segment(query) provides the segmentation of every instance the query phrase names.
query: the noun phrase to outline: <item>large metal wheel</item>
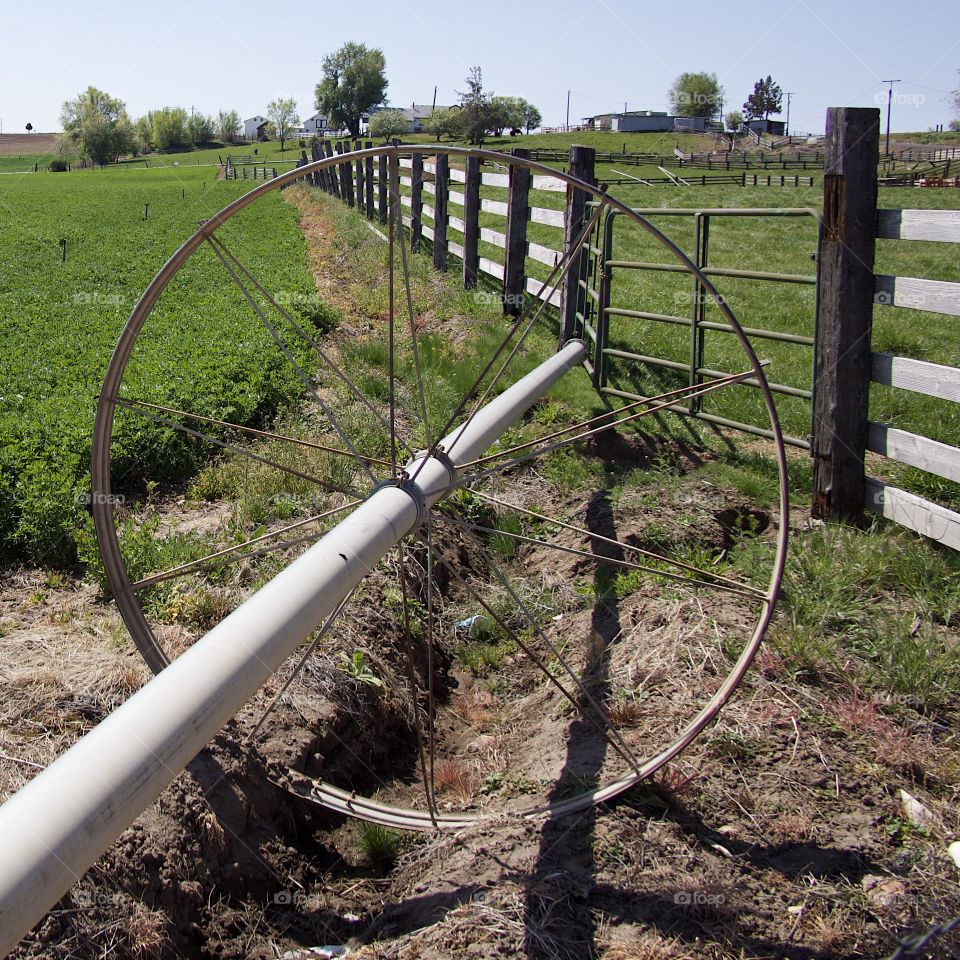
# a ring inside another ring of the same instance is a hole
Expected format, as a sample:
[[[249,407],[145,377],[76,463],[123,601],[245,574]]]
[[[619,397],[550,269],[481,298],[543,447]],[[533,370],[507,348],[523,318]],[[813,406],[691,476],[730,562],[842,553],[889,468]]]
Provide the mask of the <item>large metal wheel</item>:
[[[676,758],[716,716],[743,678],[766,632],[780,586],[786,550],[788,508],[785,453],[776,411],[761,364],[728,305],[682,251],[644,218],[595,187],[529,160],[488,151],[417,145],[416,152],[518,167],[562,180],[591,197],[587,237],[605,210],[615,209],[662,244],[711,297],[740,342],[744,363],[738,375],[667,393],[561,429],[545,425],[537,439],[502,445],[458,471],[453,494],[426,511],[419,526],[372,577],[379,585],[380,613],[393,611],[393,626],[380,630],[390,652],[356,640],[357,660],[340,664],[363,697],[376,697],[396,733],[387,744],[363,743],[363,730],[339,746],[342,763],[314,778],[307,795],[337,811],[407,829],[455,829],[489,815],[561,816],[616,797]],[[94,517],[103,566],[124,622],[150,669],[159,673],[193,638],[158,622],[157,594],[181,584],[220,583],[227,577],[234,597],[242,597],[383,484],[400,484],[428,458],[449,458],[438,442],[517,376],[517,357],[536,348],[530,332],[547,322],[543,299],[530,297],[470,386],[440,423],[430,422],[422,339],[430,331],[413,312],[400,169],[412,148],[394,145],[325,159],[258,186],[203,223],[160,270],[134,307],[106,373],[97,414],[92,463]],[[778,527],[763,583],[718,573],[669,552],[622,539],[585,519],[536,510],[537,500],[510,488],[524,468],[572,444],[654,414],[672,416],[674,403],[750,379],[764,398],[778,472]],[[391,191],[387,262],[390,290],[385,383],[358,383],[318,332],[307,327],[235,252],[224,228],[252,203],[293,181],[349,161],[387,158]],[[143,339],[163,335],[150,325],[162,297],[198,256],[215,257],[250,307],[250,325],[296,373],[314,431],[293,436],[171,406],[161,383],[151,396],[130,386],[129,371]],[[235,528],[208,552],[166,569],[142,570],[144,534],[114,495],[112,476],[118,422],[141,419],[294,481],[309,492],[309,515],[239,536]],[[650,596],[667,589],[675,610],[672,658],[654,665],[643,660],[644,644],[626,628],[599,639],[587,603],[548,608],[545,618],[524,581],[523,562],[493,557],[492,540],[513,542],[522,554],[574,559],[587,581],[598,567],[625,575],[623,590]],[[500,648],[469,725],[475,739],[467,744],[450,651],[471,644]],[[316,658],[369,597],[347,596],[296,661],[287,663],[270,707],[307,674],[323,687]],[[517,766],[512,753],[532,739],[539,744],[536,765]],[[553,269],[542,292],[560,288],[573,260],[567,255]],[[471,574],[457,559],[457,545],[484,567],[486,583]],[[416,391],[408,391],[396,372],[402,360],[415,374]],[[387,778],[377,764],[389,751],[403,756]],[[465,607],[475,615],[453,624],[447,613]],[[394,587],[384,606],[382,585],[392,576]],[[441,581],[462,607],[441,597]],[[565,376],[588,376],[580,366]],[[512,515],[512,525],[490,519]]]

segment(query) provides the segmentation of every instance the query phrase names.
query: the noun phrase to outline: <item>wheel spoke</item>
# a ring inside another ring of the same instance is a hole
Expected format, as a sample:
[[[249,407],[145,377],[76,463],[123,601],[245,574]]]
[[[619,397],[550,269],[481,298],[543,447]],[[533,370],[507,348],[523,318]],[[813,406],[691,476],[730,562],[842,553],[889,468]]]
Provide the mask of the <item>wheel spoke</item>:
[[[328,492],[338,493],[362,500],[362,495],[356,491],[317,477],[294,468],[283,465],[261,456],[246,448],[222,440],[204,432],[195,430],[167,417],[140,408],[135,404],[128,403],[122,398],[116,398],[117,405],[170,428],[210,443],[228,451],[236,453],[272,468],[315,484]]]
[[[464,427],[472,420],[495,384],[520,348],[545,308],[548,300],[541,298],[544,291],[551,285],[554,292],[569,271],[575,255],[588,233],[586,228],[578,239],[554,266],[546,281],[544,281],[537,297],[526,305],[474,382],[461,399],[456,408],[440,431],[437,437],[444,437],[453,426],[462,412],[476,395],[483,381],[526,320],[532,303],[537,303],[537,307],[519,340],[504,363],[473,408],[466,421]],[[418,466],[413,478],[414,480],[425,464],[426,460]],[[429,451],[431,455],[436,452],[437,440]],[[594,220],[599,217],[600,205],[594,216]],[[459,437],[459,433],[451,445],[451,450]]]
[[[478,543],[490,568],[520,609],[538,637],[550,650],[593,710],[589,710],[562,684],[535,650],[518,635],[442,554],[437,553],[441,563],[460,584],[540,670],[549,681],[597,731],[637,774],[641,768],[639,762],[619,733],[607,721],[595,700],[566,662],[559,650],[546,636],[539,624],[491,560],[483,545]]]
[[[768,601],[767,595],[757,589],[676,559],[590,531],[582,527],[544,515],[477,490],[472,490],[475,495],[486,501],[528,516],[539,521],[549,523],[576,533],[588,538],[606,543],[616,548],[676,567],[699,576],[705,576],[716,582],[702,584],[706,586],[718,587],[723,586],[731,592],[737,592],[759,600]],[[664,576],[670,576],[665,572],[651,567],[651,572]],[[505,533],[497,529],[496,533]],[[606,561],[611,558],[602,558]],[[544,542],[548,546],[552,545]]]
[[[321,641],[329,631],[333,624],[354,595],[355,589],[350,591],[327,618],[301,657],[291,674],[280,689],[274,696],[263,712],[260,718],[247,736],[248,741],[253,740],[265,721],[280,701],[283,696],[301,672]]]
[[[390,175],[391,203],[395,210],[392,221],[399,239],[406,303],[411,340],[411,346],[415,369],[421,417],[423,425],[425,446],[429,449],[432,445],[422,369],[411,287],[408,258],[404,236],[404,230],[399,187],[399,159],[395,154],[390,157]]]
[[[598,435],[621,425],[653,415],[668,409],[676,409],[676,400],[668,400],[653,407],[634,412],[627,416],[609,421],[602,425],[553,443],[523,456],[510,458],[480,472],[463,477],[457,484],[461,486],[470,485],[489,475],[517,466],[532,459],[538,458],[591,436]],[[686,393],[685,398],[698,397],[749,378],[755,375],[754,370],[731,376],[720,381],[712,381]],[[520,446],[523,450],[544,440],[537,440]],[[487,462],[491,459],[503,456],[501,452],[476,463]],[[630,408],[650,401],[636,401]],[[560,435],[567,431],[559,431]]]
[[[389,430],[389,425],[382,415],[354,382],[329,355],[318,342],[296,319],[293,315],[280,304],[218,236],[211,235],[208,239],[215,248],[219,248],[222,252],[244,275],[270,304],[290,325],[294,330],[314,351],[348,389],[358,401],[364,405],[385,430]],[[412,457],[414,451],[401,437],[400,443]]]
[[[566,434],[606,421],[606,426],[616,426],[627,421],[628,418],[610,421],[609,417],[617,417],[639,407],[671,399],[670,406],[678,400],[696,398],[714,390],[741,382],[754,375],[753,371],[713,379],[702,384],[688,385],[651,397],[638,400],[625,405],[614,410],[563,428],[545,436],[463,464],[463,468],[477,466],[555,439]],[[645,410],[642,414],[647,415],[665,408],[659,405],[657,410]],[[588,433],[571,439],[580,439]],[[770,361],[763,361],[761,365],[766,365]]]
[[[207,237],[216,255],[232,278],[279,348],[296,372],[307,391],[319,406],[334,430],[356,459],[361,468],[366,472],[372,483],[376,483],[377,479],[366,462],[359,454],[328,406],[316,390],[311,379],[304,371],[282,339],[275,328],[231,265],[224,252],[229,253],[221,241],[212,237]]]
[[[349,451],[303,439],[249,427],[164,406],[143,401],[124,398],[124,403],[128,406],[136,406],[235,430],[250,435],[268,439],[278,440],[303,447],[352,459],[355,455]],[[362,458],[368,462],[380,465],[389,465],[389,461],[379,458],[363,455]]]
[[[223,566],[230,562],[237,562],[254,558],[272,552],[282,550],[314,538],[314,535],[290,541],[284,541],[274,545],[269,548],[239,557],[233,556],[239,552],[257,544],[273,539],[283,534],[340,513],[358,504],[360,500],[353,500],[343,505],[283,527],[277,530],[210,554],[160,573],[139,580],[131,584],[131,589],[136,591],[191,573],[202,572]]]
[[[424,787],[425,797],[430,816],[436,828],[436,802],[432,792],[430,772],[432,768],[428,769],[420,720],[421,710],[420,700],[413,659],[413,644],[410,626],[410,616],[404,548],[402,544],[397,547],[402,603],[403,635],[408,683],[413,713],[413,718],[418,750],[419,760]]]
[[[642,571],[674,581],[736,594],[755,601],[765,601],[765,596],[749,588],[733,587],[725,583],[686,577],[634,562],[601,555],[588,551],[553,543],[536,538],[466,522],[450,515],[451,520],[463,528],[475,532],[503,536],[521,543],[550,548],[561,552],[594,560],[599,563],[615,565],[620,567]],[[699,571],[703,577],[714,577],[709,571]],[[674,562],[666,559],[668,563]]]

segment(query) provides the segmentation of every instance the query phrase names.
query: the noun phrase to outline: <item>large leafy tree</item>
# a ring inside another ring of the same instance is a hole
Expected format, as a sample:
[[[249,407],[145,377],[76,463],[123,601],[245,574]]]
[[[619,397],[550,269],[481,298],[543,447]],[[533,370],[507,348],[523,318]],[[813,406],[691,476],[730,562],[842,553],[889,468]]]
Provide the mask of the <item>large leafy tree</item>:
[[[461,110],[457,107],[448,107],[434,110],[430,117],[424,118],[421,124],[422,130],[436,138],[437,142],[441,142],[444,136],[454,137],[460,132]]]
[[[542,116],[539,110],[532,104],[529,101],[523,100],[523,121],[522,125],[526,133],[529,134],[534,129],[540,126],[542,122]]]
[[[768,119],[771,114],[777,114],[781,113],[783,95],[781,87],[775,83],[769,74],[765,79],[761,78],[755,83],[753,91],[742,106],[747,119]]]
[[[324,79],[315,88],[315,105],[317,110],[327,115],[332,126],[345,126],[354,138],[360,135],[361,117],[372,108],[384,103],[387,87],[385,71],[385,59],[381,50],[375,48],[371,49],[360,43],[348,42],[335,52],[324,57],[322,67]]]
[[[373,114],[370,119],[368,131],[371,136],[387,141],[409,131],[409,122],[401,109],[382,109]]]
[[[66,137],[85,159],[96,164],[104,164],[132,151],[135,141],[134,128],[123,102],[94,87],[90,86],[75,98],[64,103],[61,112],[61,122]]]
[[[233,110],[226,111],[220,110],[216,119],[216,129],[217,135],[221,142],[226,143],[231,143],[236,140],[241,126],[241,121],[238,113]]]
[[[482,144],[485,133],[491,128],[491,95],[483,90],[482,72],[479,66],[471,68],[466,79],[467,91],[458,91],[461,109],[460,116],[460,134],[472,144]]]
[[[267,116],[273,124],[283,153],[284,145],[286,140],[299,121],[296,102],[294,98],[285,98],[279,97],[269,103],[267,107]]]
[[[196,146],[204,145],[210,143],[214,140],[215,130],[214,122],[212,118],[202,113],[192,113],[187,122],[187,131],[191,143]]]
[[[174,107],[165,107],[148,113],[151,132],[151,138],[154,148],[159,151],[176,150],[182,149],[189,144],[188,116],[184,108]]]
[[[720,114],[722,106],[724,92],[715,73],[697,72],[683,72],[676,78],[668,91],[668,98],[672,111],[679,116],[712,119]]]

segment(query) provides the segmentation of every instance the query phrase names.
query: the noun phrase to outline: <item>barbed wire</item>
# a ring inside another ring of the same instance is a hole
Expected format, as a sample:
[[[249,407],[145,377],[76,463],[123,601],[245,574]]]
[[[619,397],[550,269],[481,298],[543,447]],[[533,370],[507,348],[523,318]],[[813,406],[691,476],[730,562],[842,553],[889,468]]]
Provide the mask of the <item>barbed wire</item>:
[[[953,930],[960,927],[960,915],[930,928],[926,932],[903,939],[894,952],[886,960],[907,960],[918,956],[928,943]]]

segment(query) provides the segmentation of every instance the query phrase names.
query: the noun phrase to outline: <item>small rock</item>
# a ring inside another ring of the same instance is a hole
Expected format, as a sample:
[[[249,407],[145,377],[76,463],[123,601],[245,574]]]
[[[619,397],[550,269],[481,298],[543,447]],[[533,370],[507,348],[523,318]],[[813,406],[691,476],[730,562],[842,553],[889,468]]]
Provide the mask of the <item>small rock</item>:
[[[960,841],[955,841],[948,846],[948,853],[959,869],[960,867]]]
[[[862,880],[862,888],[868,900],[875,909],[886,911],[900,904],[906,896],[906,887],[902,881],[892,878],[873,875],[865,875]]]
[[[898,792],[904,816],[916,826],[925,828],[933,826],[936,821],[935,815],[922,803],[906,791],[902,789]]]
[[[739,832],[736,824],[727,824],[717,828],[717,833],[727,837],[735,836]]]
[[[486,753],[495,749],[497,741],[495,737],[491,735],[481,735],[469,744],[468,748],[468,752],[481,753]]]

